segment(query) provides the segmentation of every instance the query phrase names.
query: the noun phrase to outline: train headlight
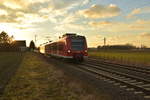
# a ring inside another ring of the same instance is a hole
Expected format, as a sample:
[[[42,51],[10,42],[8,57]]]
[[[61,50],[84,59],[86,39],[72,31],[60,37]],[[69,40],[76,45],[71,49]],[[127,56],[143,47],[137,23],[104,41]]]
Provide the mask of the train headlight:
[[[72,51],[69,50],[66,52],[70,53]]]

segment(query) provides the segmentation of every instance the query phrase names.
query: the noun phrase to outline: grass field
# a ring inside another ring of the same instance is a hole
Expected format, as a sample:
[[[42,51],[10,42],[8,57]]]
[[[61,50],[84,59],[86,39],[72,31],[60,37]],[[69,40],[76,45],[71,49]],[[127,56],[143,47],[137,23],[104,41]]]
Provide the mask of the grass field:
[[[0,99],[1,100],[110,100],[110,99],[107,95],[103,94],[99,94],[95,93],[94,89],[90,89],[87,85],[83,84],[80,81],[68,76],[61,70],[57,68],[53,64],[49,63],[41,56],[35,53],[27,52],[24,56],[24,57],[15,75],[11,80],[5,89],[4,93]],[[8,58],[6,57],[5,57],[6,60]],[[4,59],[4,57],[3,58],[0,59]]]
[[[0,93],[3,93],[3,91],[5,87],[11,78],[17,70],[19,65],[20,65],[20,64],[22,60],[23,55],[22,53],[12,52],[0,52]]]
[[[138,51],[89,51],[89,56],[100,58],[102,58],[110,60],[123,62],[137,64],[142,64],[146,65],[145,64],[147,65],[148,64],[149,66],[150,62],[150,52]]]
[[[0,52],[0,69],[1,67],[1,66],[5,65],[5,67],[8,63],[8,65],[12,64],[16,62],[20,59],[22,58],[22,54],[21,53],[13,52]]]

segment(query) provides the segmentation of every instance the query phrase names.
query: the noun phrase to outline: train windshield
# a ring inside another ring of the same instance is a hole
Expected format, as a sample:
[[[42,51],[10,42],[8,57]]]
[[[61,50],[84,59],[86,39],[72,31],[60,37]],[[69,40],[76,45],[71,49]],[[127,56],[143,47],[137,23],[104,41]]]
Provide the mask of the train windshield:
[[[84,50],[84,45],[85,39],[83,38],[72,38],[71,41],[72,47],[71,45],[72,50],[80,50],[78,51],[83,50]]]

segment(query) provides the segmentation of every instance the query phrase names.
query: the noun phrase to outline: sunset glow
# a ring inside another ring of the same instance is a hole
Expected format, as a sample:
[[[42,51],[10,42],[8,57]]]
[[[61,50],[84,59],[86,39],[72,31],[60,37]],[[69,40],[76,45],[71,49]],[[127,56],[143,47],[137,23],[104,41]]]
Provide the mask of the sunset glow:
[[[60,36],[64,33],[69,33],[67,32],[75,33],[86,36],[88,43],[88,47],[96,47],[99,45],[103,45],[104,36],[107,40],[106,44],[108,45],[121,44],[125,44],[129,43],[138,46],[145,45],[150,47],[150,0],[136,0],[136,2],[133,0],[75,0],[1,0],[0,5],[0,31],[6,31],[9,35],[13,35],[15,39],[20,40],[27,40],[27,43],[35,39],[35,34],[37,39],[36,45],[39,45],[49,40],[53,40],[53,41],[57,40],[59,36]]]

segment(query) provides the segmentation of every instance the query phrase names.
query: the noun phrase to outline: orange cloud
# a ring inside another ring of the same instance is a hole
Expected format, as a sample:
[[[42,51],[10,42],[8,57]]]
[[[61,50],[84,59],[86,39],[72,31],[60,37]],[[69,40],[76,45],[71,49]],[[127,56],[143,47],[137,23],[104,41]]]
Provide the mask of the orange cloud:
[[[9,8],[14,9],[23,9],[23,8],[28,6],[30,3],[28,0],[2,0],[0,4],[1,4]]]
[[[137,8],[131,11],[131,13],[128,13],[130,14],[126,17],[129,18],[130,18],[134,16],[135,15],[139,14],[150,13],[150,7],[145,7],[141,8]]]
[[[141,36],[139,37],[150,38],[150,32],[145,32],[139,35]]]
[[[111,4],[107,6],[101,5],[93,5],[88,9],[83,10],[79,11],[79,14],[83,15],[84,17],[91,18],[105,18],[109,17],[118,16],[120,13],[120,8],[119,8],[115,5]]]
[[[8,14],[6,10],[0,9],[0,16],[4,15],[8,15]]]
[[[98,29],[104,30],[110,32],[125,32],[134,31],[132,32],[139,31],[148,31],[150,30],[149,25],[150,27],[150,20],[142,20],[138,19],[140,20],[129,22],[117,22],[113,21],[113,22],[106,21],[94,22],[92,21],[87,24],[93,27],[91,28],[94,28],[94,30],[100,30]]]
[[[112,23],[108,21],[102,21],[100,22],[89,22],[89,25],[96,27],[107,26],[108,25],[112,25]]]

